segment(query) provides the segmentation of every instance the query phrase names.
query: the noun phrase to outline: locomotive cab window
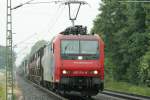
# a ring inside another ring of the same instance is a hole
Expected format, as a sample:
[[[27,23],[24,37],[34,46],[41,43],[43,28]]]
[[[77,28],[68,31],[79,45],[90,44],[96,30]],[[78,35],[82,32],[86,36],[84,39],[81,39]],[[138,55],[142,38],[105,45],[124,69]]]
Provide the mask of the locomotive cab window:
[[[67,60],[72,59],[78,59],[78,56],[82,56],[83,60],[89,60],[98,59],[99,57],[99,50],[98,41],[90,40],[62,40],[61,43],[61,55],[63,59],[69,59]]]

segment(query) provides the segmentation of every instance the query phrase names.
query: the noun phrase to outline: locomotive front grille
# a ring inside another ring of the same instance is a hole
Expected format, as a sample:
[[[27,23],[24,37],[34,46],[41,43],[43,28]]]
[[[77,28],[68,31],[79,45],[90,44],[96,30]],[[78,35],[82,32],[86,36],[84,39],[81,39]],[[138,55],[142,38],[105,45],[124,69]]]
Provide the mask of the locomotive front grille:
[[[67,88],[71,89],[69,88],[77,90],[84,89],[89,89],[100,88],[100,86],[102,82],[100,79],[101,78],[95,77],[62,77],[61,80],[61,84]]]

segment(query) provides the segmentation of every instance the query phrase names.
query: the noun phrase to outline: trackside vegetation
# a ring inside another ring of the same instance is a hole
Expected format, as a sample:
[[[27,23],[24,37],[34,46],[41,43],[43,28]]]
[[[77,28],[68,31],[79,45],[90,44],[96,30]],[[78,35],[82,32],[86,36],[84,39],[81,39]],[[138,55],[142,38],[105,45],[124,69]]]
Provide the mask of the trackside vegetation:
[[[150,88],[149,88],[146,86],[136,85],[126,82],[113,80],[109,78],[107,80],[105,77],[105,89],[114,90],[115,91],[124,92],[128,93],[141,95],[146,96],[150,96],[150,91],[149,93],[150,89]]]
[[[5,100],[5,77],[0,71],[0,100]]]
[[[143,95],[147,95],[150,96],[150,3],[134,2],[135,3],[123,2],[118,2],[118,0],[101,0],[102,3],[100,3],[99,13],[95,19],[94,21],[94,25],[91,31],[92,34],[93,32],[98,34],[104,39],[105,43],[105,75],[106,77],[105,88],[121,91],[134,93]],[[127,0],[123,0],[121,1],[125,1]]]
[[[5,100],[5,92],[4,85],[0,84],[0,100]]]

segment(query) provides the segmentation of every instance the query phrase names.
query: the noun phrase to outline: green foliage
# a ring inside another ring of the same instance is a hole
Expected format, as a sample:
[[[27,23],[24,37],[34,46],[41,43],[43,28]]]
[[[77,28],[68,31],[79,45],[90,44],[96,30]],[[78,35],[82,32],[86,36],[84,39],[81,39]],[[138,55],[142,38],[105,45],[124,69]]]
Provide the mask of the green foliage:
[[[105,82],[106,82],[112,79],[113,77],[112,78],[113,74],[112,72],[113,70],[114,64],[112,63],[112,59],[107,57],[106,59],[105,57],[105,64],[104,62],[105,70],[104,75],[105,73],[104,77],[105,75]]]
[[[100,33],[99,35],[103,37],[106,46],[105,51],[105,62],[105,72],[109,74],[116,80],[119,81],[121,80],[135,84],[145,84],[145,80],[149,80],[150,73],[149,75],[149,62],[150,56],[149,56],[150,38],[149,31],[150,33],[150,17],[149,10],[150,12],[150,7],[148,4],[142,3],[119,3],[118,0],[102,0],[102,4],[100,4],[100,8],[99,10],[100,12],[94,21],[94,25],[92,31],[90,32]],[[144,70],[145,66],[147,68]],[[150,80],[149,83],[150,85]]]
[[[143,56],[141,61],[140,64],[140,70],[139,74],[141,82],[149,86],[150,88],[150,48],[149,51],[148,50],[144,56]]]

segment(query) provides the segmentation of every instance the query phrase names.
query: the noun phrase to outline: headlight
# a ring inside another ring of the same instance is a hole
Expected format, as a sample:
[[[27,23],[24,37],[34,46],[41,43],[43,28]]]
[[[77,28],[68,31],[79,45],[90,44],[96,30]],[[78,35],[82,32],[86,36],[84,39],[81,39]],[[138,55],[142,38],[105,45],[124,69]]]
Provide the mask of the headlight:
[[[96,70],[93,71],[94,74],[98,74],[98,71]]]
[[[67,71],[65,70],[62,71],[63,74],[67,74]]]

